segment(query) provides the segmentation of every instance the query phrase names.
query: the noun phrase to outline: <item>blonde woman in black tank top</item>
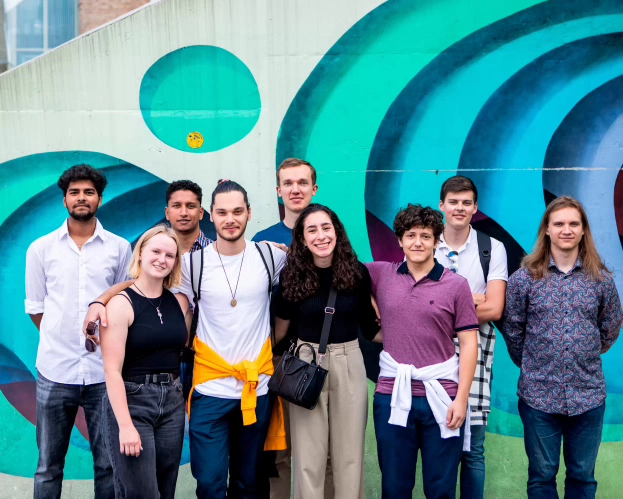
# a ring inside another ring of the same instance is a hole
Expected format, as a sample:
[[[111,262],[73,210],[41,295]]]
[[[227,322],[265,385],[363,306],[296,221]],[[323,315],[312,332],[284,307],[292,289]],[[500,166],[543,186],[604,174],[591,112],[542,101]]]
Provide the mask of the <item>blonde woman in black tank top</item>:
[[[118,498],[173,499],[183,445],[184,423],[184,403],[179,376],[180,351],[188,339],[188,329],[191,317],[188,300],[183,294],[173,294],[169,290],[181,283],[181,254],[179,242],[172,229],[165,226],[156,226],[141,236],[135,248],[129,274],[136,279],[131,287],[111,299],[107,306],[108,326],[101,331],[101,345],[108,393],[104,401],[103,429],[107,447],[115,475],[115,493]]]

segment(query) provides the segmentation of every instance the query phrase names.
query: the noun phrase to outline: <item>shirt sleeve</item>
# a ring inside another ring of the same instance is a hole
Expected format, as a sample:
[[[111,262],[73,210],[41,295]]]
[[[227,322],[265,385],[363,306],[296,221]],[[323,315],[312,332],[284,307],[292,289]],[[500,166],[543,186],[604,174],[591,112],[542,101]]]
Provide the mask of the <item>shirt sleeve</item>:
[[[362,279],[359,288],[359,324],[364,338],[370,341],[374,338],[381,328],[376,321],[377,317],[376,312],[371,302],[371,290],[372,284],[370,274],[366,266],[362,265]]]
[[[114,280],[114,285],[124,281],[128,280],[128,273],[132,256],[132,250],[130,245],[127,241],[123,240],[120,245],[120,264],[117,270],[117,273]]]
[[[382,273],[384,269],[389,264],[386,262],[373,262],[369,263],[366,263],[365,266],[368,270],[371,281],[371,291],[374,296],[376,296],[377,289],[380,278]]]
[[[505,340],[511,360],[519,367],[521,367],[524,346],[526,334],[527,314],[530,284],[531,277],[525,269],[520,269],[509,278],[506,299],[506,306],[502,330],[502,334]]]
[[[27,314],[34,315],[44,312],[44,301],[46,294],[46,280],[43,262],[43,256],[40,252],[40,246],[36,240],[27,250],[26,259],[26,290],[25,311]]]
[[[179,287],[171,290],[170,291],[174,293],[182,293],[186,295],[191,304],[193,304],[194,294],[192,289],[192,285],[190,277],[190,260],[192,253],[185,253],[182,258],[182,281]]]
[[[621,323],[623,322],[623,314],[621,310],[621,305],[619,295],[613,279],[609,275],[603,284],[604,289],[598,317],[598,325],[600,333],[602,352],[606,352],[611,348],[618,338],[620,334]]]
[[[286,320],[292,320],[294,313],[295,304],[285,298],[283,294],[283,287],[281,277],[279,279],[279,285],[276,292],[273,302],[273,312],[275,316],[281,319]]]
[[[508,272],[507,255],[505,247],[500,241],[492,240],[492,246],[491,257],[487,282],[498,280],[508,281]]]
[[[287,255],[285,252],[271,244],[268,244],[273,254],[275,266],[275,275],[273,281],[273,285],[278,284],[280,279],[280,275],[285,265]]]
[[[472,293],[467,280],[461,277],[461,281],[457,288],[458,288],[455,296],[455,303],[454,326],[455,333],[459,333],[470,330],[475,330],[479,328],[478,319],[473,299]]]

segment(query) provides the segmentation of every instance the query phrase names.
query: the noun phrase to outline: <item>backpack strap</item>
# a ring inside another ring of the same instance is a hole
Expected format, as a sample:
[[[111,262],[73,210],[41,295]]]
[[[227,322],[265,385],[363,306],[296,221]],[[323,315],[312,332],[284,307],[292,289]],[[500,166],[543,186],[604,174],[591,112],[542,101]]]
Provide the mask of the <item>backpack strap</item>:
[[[485,284],[487,283],[488,278],[489,268],[491,257],[491,248],[492,246],[491,237],[484,233],[480,231],[476,231],[477,241],[479,253],[480,263],[483,271]]]
[[[204,247],[199,250],[190,253],[190,268],[191,284],[194,297],[193,302],[194,306],[189,338],[188,348],[192,348],[196,334],[198,323],[199,310],[198,303],[200,301],[201,293],[201,283],[203,274],[204,252]]]
[[[255,247],[259,252],[266,270],[269,278],[269,282],[268,289],[269,296],[272,296],[274,286],[273,285],[274,280],[276,272],[275,267],[274,257],[272,251],[270,247],[270,243],[263,243],[259,244],[255,242]],[[270,260],[271,265],[267,264]]]
[[[269,279],[268,287],[269,301],[271,301],[274,288],[273,284],[276,272],[274,258],[272,251],[270,247],[270,243],[259,243],[255,242],[254,244],[260,255],[268,275],[268,281]],[[273,348],[276,346],[276,340],[274,323],[271,317],[270,337]],[[270,260],[271,265],[267,264]]]

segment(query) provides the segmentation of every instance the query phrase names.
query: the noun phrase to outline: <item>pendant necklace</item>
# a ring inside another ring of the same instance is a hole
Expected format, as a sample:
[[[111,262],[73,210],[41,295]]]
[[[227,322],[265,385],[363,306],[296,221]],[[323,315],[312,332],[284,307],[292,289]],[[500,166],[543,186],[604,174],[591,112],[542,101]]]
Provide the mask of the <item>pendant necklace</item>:
[[[146,296],[136,285],[134,282],[134,287],[138,290],[141,295],[146,298],[151,306],[155,308],[161,323],[162,325],[163,323],[162,315],[160,311],[160,307],[164,293],[161,295],[160,300],[157,306],[152,303],[151,299]]]
[[[228,278],[227,273],[223,264],[222,259],[216,242],[214,246],[216,250],[228,284],[232,298],[230,303],[232,307],[236,307],[238,301],[235,299],[242,269],[242,266],[244,261],[244,257],[246,249],[246,243],[243,251],[241,263],[238,277],[235,290],[232,290],[230,282]]]

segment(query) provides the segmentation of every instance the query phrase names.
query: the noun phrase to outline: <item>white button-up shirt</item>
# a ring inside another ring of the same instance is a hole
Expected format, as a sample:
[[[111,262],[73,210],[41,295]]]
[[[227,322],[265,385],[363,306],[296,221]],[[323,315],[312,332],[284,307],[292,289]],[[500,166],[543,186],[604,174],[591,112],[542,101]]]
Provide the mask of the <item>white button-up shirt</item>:
[[[26,262],[26,293],[25,312],[32,315],[43,313],[40,329],[40,339],[36,364],[37,370],[46,378],[56,383],[71,384],[93,384],[105,381],[101,352],[99,347],[95,353],[89,353],[85,348],[85,338],[82,331],[83,323],[89,304],[111,286],[125,280],[132,255],[130,245],[126,240],[103,229],[101,223],[97,220],[95,234],[80,249],[68,235],[67,219],[59,229],[36,240],[28,248]]]

